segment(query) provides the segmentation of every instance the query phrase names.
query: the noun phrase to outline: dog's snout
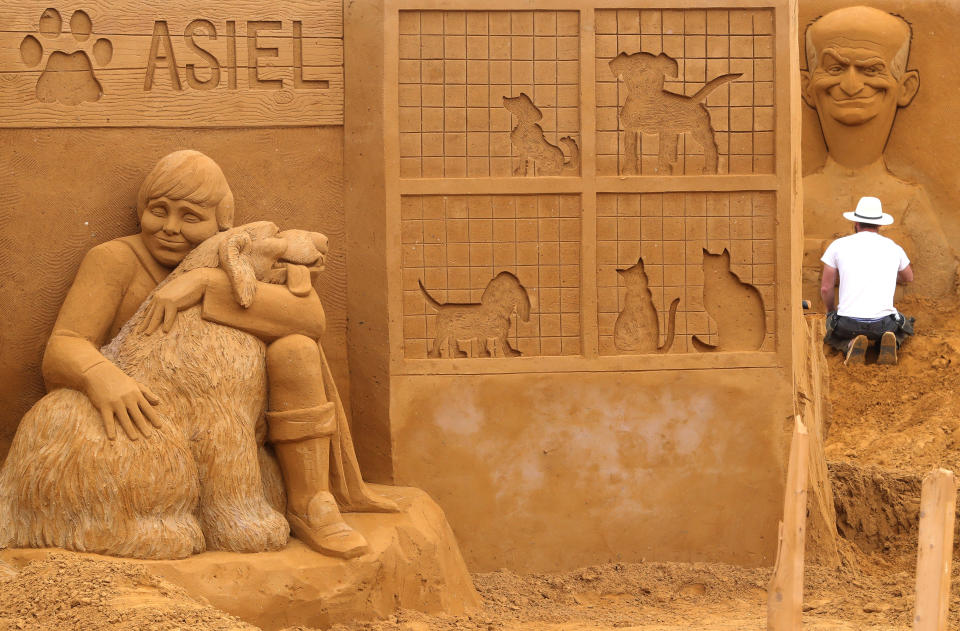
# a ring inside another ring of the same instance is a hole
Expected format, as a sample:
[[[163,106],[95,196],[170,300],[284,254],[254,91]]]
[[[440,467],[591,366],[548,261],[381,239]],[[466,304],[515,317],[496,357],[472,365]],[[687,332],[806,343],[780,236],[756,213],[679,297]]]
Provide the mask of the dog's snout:
[[[328,240],[327,236],[321,233],[316,232],[312,234],[311,239],[315,247],[320,254],[323,255],[327,253],[329,249]]]

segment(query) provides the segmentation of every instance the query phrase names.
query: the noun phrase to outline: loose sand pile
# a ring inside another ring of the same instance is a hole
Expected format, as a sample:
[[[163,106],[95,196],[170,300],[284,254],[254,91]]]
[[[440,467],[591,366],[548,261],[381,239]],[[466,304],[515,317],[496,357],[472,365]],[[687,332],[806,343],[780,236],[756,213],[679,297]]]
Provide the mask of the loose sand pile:
[[[913,603],[917,511],[920,475],[936,465],[960,471],[960,319],[956,305],[914,301],[902,305],[905,312],[918,315],[917,336],[905,347],[897,367],[864,366],[846,369],[838,355],[829,356],[833,418],[825,445],[836,492],[845,564],[836,570],[813,566],[806,569],[804,628],[813,630],[910,629]],[[506,570],[473,576],[485,605],[471,616],[431,616],[404,610],[386,620],[335,626],[335,631],[582,631],[631,627],[648,631],[691,629],[705,631],[765,629],[767,568],[748,569],[717,564],[641,563],[596,566],[566,573],[518,575]],[[191,598],[185,591],[141,570],[114,563],[64,555],[29,564],[18,572],[0,564],[0,631],[9,629],[98,631],[102,629],[212,631],[254,628]],[[955,567],[950,628],[960,628],[960,568]]]
[[[919,475],[937,466],[960,472],[960,321],[957,304],[913,300],[900,306],[903,312],[917,317],[916,335],[905,344],[900,354],[900,363],[895,367],[879,366],[868,362],[864,367],[843,367],[839,353],[831,353],[828,358],[831,371],[831,394],[833,401],[833,424],[827,436],[826,453],[828,461],[854,462],[861,466],[875,465],[885,470]]]
[[[17,573],[8,566],[0,569],[0,630],[59,631],[90,631],[104,629],[139,631],[228,631],[255,630],[252,626],[209,606],[197,602],[183,590],[139,568],[113,562],[96,560],[64,554],[28,564]]]

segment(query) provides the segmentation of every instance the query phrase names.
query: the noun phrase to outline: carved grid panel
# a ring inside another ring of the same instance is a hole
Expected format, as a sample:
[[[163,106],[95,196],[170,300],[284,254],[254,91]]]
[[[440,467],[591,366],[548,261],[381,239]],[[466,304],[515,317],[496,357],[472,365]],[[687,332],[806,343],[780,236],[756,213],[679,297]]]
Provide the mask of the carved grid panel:
[[[478,303],[489,281],[504,270],[513,273],[528,293],[531,304],[530,319],[525,323],[513,315],[508,338],[512,347],[527,356],[579,355],[580,351],[580,255],[581,211],[579,195],[493,195],[489,196],[403,196],[401,202],[404,355],[408,358],[426,358],[434,343],[437,310],[428,305],[417,284],[420,279],[434,299],[441,303]]]
[[[677,79],[668,77],[663,90],[690,96],[715,77],[729,73],[742,73],[741,77],[715,89],[705,100],[718,147],[718,174],[774,173],[774,13],[772,9],[630,9],[626,10],[596,10],[597,152],[597,172],[601,175],[618,175],[622,170],[624,135],[618,113],[628,96],[627,84],[613,76],[608,62],[621,52],[664,53],[678,62]],[[703,168],[704,158],[702,146],[688,133],[683,133],[679,139],[675,174],[700,174]],[[638,139],[639,173],[647,175],[671,175],[658,169],[659,136],[645,133]]]
[[[630,268],[642,256],[654,305],[658,313],[660,336],[658,346],[665,342],[668,309],[674,298],[680,298],[676,319],[676,336],[670,353],[697,352],[690,341],[692,334],[711,344],[716,343],[716,327],[704,310],[702,248],[718,255],[725,247],[730,253],[730,269],[744,283],[752,284],[760,292],[765,310],[766,337],[760,351],[775,349],[775,193],[771,191],[749,192],[602,194],[597,197],[597,244],[599,335],[600,353],[606,355],[619,354],[613,342],[615,322],[625,304],[626,286],[616,270]]]
[[[539,122],[547,141],[557,147],[560,137],[573,136],[579,146],[579,12],[572,11],[401,11],[399,15],[399,90],[400,170],[401,178],[510,176],[520,160],[509,136],[517,121],[503,106],[503,98],[525,93],[544,116]]]

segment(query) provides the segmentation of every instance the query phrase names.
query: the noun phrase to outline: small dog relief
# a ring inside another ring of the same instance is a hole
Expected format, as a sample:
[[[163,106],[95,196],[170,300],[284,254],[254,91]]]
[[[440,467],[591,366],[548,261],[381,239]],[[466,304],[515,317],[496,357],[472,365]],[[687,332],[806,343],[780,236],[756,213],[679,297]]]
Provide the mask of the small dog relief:
[[[575,140],[570,135],[560,138],[559,143],[563,149],[549,142],[544,135],[544,131],[539,122],[543,117],[541,110],[536,107],[528,95],[522,92],[516,97],[503,97],[503,105],[517,120],[517,125],[511,130],[510,141],[519,154],[519,163],[512,174],[525,177],[530,170],[531,174],[550,176],[565,174],[577,175],[579,170],[579,148]],[[527,169],[530,164],[534,164],[534,169]]]
[[[441,303],[434,299],[420,281],[419,286],[424,298],[430,307],[437,311],[436,335],[429,356],[433,358],[480,357],[514,357],[522,355],[509,344],[508,337],[511,326],[511,318],[515,317],[525,322],[529,321],[531,305],[529,295],[516,276],[503,270],[489,282],[478,303],[457,304],[453,303]]]

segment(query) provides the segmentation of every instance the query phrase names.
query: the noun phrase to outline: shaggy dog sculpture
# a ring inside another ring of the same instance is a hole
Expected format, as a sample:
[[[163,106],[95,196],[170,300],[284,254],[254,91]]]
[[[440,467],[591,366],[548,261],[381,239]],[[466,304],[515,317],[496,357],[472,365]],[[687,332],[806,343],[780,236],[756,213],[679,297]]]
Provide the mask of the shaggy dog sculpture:
[[[267,390],[264,343],[250,334],[203,320],[200,305],[181,311],[171,332],[148,335],[137,330],[148,313],[149,297],[113,340],[102,349],[103,354],[133,378],[151,388],[162,400],[156,409],[163,421],[151,438],[108,440],[99,413],[84,394],[70,389],[55,389],[39,401],[22,419],[0,476],[0,546],[52,547],[130,557],[163,559],[180,558],[209,549],[250,552],[281,549],[289,538],[289,526],[283,515],[283,483],[276,462],[262,451]],[[158,288],[191,269],[221,267],[228,273],[236,300],[247,307],[255,300],[256,280],[287,284],[295,294],[303,290],[304,268],[286,278],[287,265],[322,265],[327,241],[322,234],[293,230],[280,233],[272,222],[257,222],[220,233],[197,246]]]

